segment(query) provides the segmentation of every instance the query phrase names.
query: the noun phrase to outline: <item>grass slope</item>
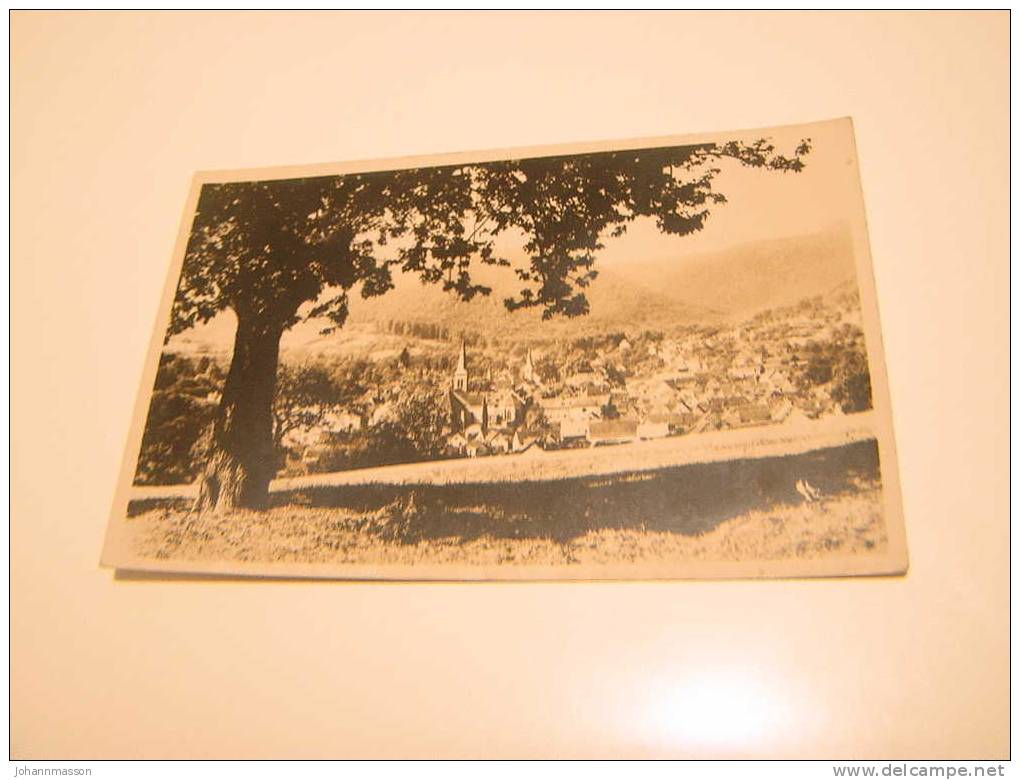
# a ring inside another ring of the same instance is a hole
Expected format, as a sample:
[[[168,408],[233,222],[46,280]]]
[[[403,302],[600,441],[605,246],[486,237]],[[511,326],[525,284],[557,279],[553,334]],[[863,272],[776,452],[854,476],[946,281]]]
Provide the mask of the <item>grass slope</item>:
[[[145,558],[197,561],[414,564],[469,563],[568,564],[700,560],[770,560],[880,551],[886,546],[877,446],[873,440],[794,455],[699,464],[598,477],[581,477],[522,483],[505,482],[432,485],[371,484],[304,488],[275,494],[272,508],[264,513],[240,512],[224,517],[189,515],[186,500],[160,499],[132,501],[129,521],[137,554]],[[800,479],[809,481],[823,497],[807,503],[794,487]]]

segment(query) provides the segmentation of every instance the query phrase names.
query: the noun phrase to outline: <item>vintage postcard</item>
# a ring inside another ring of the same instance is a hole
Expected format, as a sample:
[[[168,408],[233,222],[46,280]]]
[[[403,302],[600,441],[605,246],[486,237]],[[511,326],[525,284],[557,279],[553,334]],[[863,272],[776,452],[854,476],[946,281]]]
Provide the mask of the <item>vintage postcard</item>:
[[[187,204],[130,436],[101,563],[119,569],[252,575],[411,579],[620,579],[898,574],[906,571],[907,557],[888,389],[852,122],[842,119],[801,126],[344,164],[197,174]]]

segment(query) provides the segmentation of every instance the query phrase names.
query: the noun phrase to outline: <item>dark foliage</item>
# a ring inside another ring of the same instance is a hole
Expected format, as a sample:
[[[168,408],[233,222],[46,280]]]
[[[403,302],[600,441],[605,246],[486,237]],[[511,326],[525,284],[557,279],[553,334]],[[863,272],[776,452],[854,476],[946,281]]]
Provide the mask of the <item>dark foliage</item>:
[[[301,302],[318,302],[301,316],[326,316],[339,326],[347,319],[349,290],[360,281],[364,297],[382,294],[392,288],[392,268],[401,268],[466,299],[491,291],[471,279],[472,264],[509,265],[495,254],[494,238],[510,230],[522,230],[531,264],[516,271],[523,288],[505,301],[508,308],[540,307],[546,316],[584,314],[589,306],[583,291],[595,277],[594,262],[606,236],[621,235],[636,217],[652,217],[662,232],[683,235],[702,229],[712,205],[725,202],[725,196],[711,188],[721,162],[729,158],[747,166],[798,172],[810,147],[804,140],[791,157],[782,156],[765,139],[752,143],[707,144],[286,180],[208,184],[202,190],[173,311],[172,332],[180,332],[230,306],[242,317],[257,316],[285,328],[294,322]]]
[[[164,353],[161,357],[142,441],[135,479],[136,484],[145,485],[170,484],[190,482],[198,475],[201,464],[195,457],[195,450],[203,434],[214,418],[223,381],[222,369],[210,358],[205,356],[196,360],[171,353]]]

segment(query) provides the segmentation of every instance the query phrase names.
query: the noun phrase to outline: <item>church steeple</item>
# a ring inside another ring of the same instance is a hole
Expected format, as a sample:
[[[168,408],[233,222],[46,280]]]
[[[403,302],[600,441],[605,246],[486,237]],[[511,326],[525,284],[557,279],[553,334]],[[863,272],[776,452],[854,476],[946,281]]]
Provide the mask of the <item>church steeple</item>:
[[[532,351],[529,347],[527,353],[527,357],[522,372],[522,376],[525,382],[535,383],[535,369]]]
[[[465,392],[468,390],[468,384],[469,376],[467,366],[466,343],[463,339],[459,359],[453,375],[453,389]]]

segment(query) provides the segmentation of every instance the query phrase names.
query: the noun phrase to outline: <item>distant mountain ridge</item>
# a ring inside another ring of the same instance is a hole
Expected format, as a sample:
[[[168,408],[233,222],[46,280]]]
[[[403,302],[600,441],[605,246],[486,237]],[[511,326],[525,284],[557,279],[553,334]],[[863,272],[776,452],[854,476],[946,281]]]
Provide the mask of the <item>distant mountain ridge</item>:
[[[483,334],[488,338],[538,339],[571,338],[606,331],[664,330],[677,325],[712,325],[741,320],[763,310],[791,305],[803,299],[857,289],[852,240],[847,230],[836,229],[824,232],[746,244],[707,254],[651,258],[605,264],[588,291],[591,312],[582,318],[542,320],[539,310],[506,311],[502,300],[516,290],[516,280],[508,269],[483,269],[476,279],[493,287],[493,293],[464,303],[436,286],[422,285],[414,275],[398,278],[394,289],[377,298],[363,299],[355,292],[351,298],[349,326],[331,335],[321,336],[325,321],[301,322],[284,334],[281,349],[311,352],[347,350],[355,340],[359,349],[372,350],[372,341],[381,343],[391,322],[439,325],[452,339],[463,333]],[[175,348],[229,350],[233,341],[233,319],[221,314],[208,324],[174,338]]]
[[[784,306],[805,298],[827,294],[835,288],[848,283],[857,285],[852,240],[848,231],[835,230],[822,233],[765,241],[691,258],[679,263],[659,262],[654,266],[661,271],[657,281],[658,289],[667,289],[690,305],[724,312],[727,319],[742,318],[762,310]],[[629,269],[636,276],[644,273],[640,263]]]
[[[351,301],[351,322],[384,324],[390,321],[425,322],[441,325],[451,332],[474,331],[521,336],[545,336],[615,329],[660,328],[678,324],[711,324],[743,318],[762,310],[787,305],[808,297],[826,294],[838,286],[856,282],[852,243],[848,231],[834,230],[829,232],[758,242],[704,255],[636,260],[603,267],[588,291],[591,312],[583,318],[542,321],[539,311],[508,312],[501,301],[514,291],[514,279],[482,279],[493,287],[492,295],[461,303],[437,287],[425,287],[413,279],[400,279],[396,288],[380,298]]]

